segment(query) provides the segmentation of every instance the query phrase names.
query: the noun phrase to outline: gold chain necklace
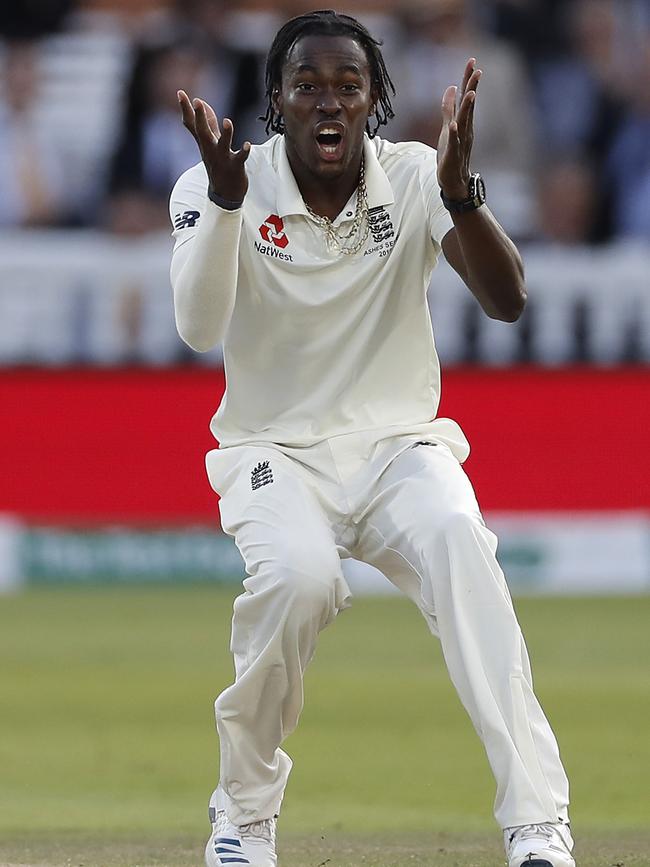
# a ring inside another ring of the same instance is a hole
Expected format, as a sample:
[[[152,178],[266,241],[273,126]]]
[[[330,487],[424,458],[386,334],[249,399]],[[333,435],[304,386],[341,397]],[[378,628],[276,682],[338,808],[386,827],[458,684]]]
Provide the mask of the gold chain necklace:
[[[365,182],[364,160],[362,158],[357,193],[357,198],[354,217],[349,231],[342,234],[340,229],[334,227],[332,220],[327,217],[317,214],[306,204],[306,208],[311,216],[325,231],[328,248],[337,254],[352,255],[358,252],[366,242],[369,232],[367,188]]]

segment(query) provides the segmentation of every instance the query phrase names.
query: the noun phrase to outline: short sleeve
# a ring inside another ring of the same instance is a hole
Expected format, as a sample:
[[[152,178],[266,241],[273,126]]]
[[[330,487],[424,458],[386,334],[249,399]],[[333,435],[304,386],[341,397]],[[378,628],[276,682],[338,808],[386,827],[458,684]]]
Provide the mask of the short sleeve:
[[[208,182],[206,170],[202,162],[183,173],[175,185],[170,196],[169,207],[170,218],[172,223],[172,236],[175,242],[174,251],[188,240],[194,236],[206,207]]]
[[[452,218],[442,202],[437,176],[437,156],[436,151],[428,147],[426,153],[420,164],[420,183],[428,220],[430,237],[440,247],[443,238],[454,226]]]

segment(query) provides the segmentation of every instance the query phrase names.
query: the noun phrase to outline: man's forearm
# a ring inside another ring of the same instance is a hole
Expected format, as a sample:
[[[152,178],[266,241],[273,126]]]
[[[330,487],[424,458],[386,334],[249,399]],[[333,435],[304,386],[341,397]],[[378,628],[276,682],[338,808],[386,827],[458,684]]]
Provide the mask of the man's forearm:
[[[179,247],[172,257],[171,274],[177,330],[184,341],[195,350],[206,351],[212,348],[223,339],[231,318],[235,300],[238,271],[238,254],[242,220],[240,211],[226,211],[207,200],[194,238]]]
[[[485,204],[476,210],[461,214],[452,214],[456,236],[465,267],[465,281],[489,317],[505,321],[515,321],[522,313],[526,300],[523,263],[517,249]]]

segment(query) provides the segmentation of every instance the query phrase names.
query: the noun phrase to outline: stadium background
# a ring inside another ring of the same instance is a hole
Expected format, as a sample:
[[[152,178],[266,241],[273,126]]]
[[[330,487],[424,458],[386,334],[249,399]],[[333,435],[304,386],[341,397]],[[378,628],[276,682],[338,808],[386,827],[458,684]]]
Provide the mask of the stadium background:
[[[0,692],[0,765],[0,863],[70,863],[71,853],[88,864],[189,863],[216,760],[208,704],[229,677],[226,622],[242,569],[236,550],[218,531],[218,508],[203,473],[203,455],[212,445],[207,425],[224,388],[220,351],[194,356],[175,335],[167,271],[170,252],[167,198],[173,182],[197,157],[194,143],[180,123],[174,97],[178,86],[209,100],[220,114],[234,118],[237,139],[263,140],[262,64],[273,34],[285,17],[323,3],[201,0],[31,0],[0,12],[0,404],[3,418],[0,505]],[[647,617],[650,582],[650,246],[650,4],[645,0],[367,0],[341,4],[381,36],[398,93],[387,137],[436,141],[439,96],[473,54],[485,72],[478,96],[475,166],[485,175],[491,205],[524,253],[531,301],[516,326],[489,321],[444,263],[434,273],[429,299],[443,374],[442,413],[458,419],[473,445],[467,468],[489,522],[500,535],[500,555],[531,642],[540,687],[573,771],[577,821],[600,843],[590,856],[622,860],[615,838],[627,845],[628,863],[649,864],[648,740],[641,735],[650,706]],[[300,836],[314,827],[342,830],[345,846],[377,828],[395,833],[383,847],[399,846],[399,832],[429,830],[452,849],[469,827],[477,859],[486,845],[491,781],[426,636],[413,637],[414,616],[398,598],[372,598],[391,589],[381,576],[350,564],[349,580],[361,598],[349,618],[323,644],[309,681],[313,704],[290,748],[303,762],[286,810],[296,866],[311,852]],[[444,762],[435,749],[439,787],[411,778],[436,731],[450,754]],[[388,687],[418,709],[407,733],[375,695]],[[123,842],[119,856],[97,849],[109,830]],[[346,652],[359,657],[358,634],[365,638],[358,676],[343,666]],[[36,831],[34,852],[25,847],[25,830]],[[163,835],[171,860],[153,851]],[[388,629],[395,634],[392,650],[379,640]],[[385,778],[398,782],[399,810]],[[323,755],[335,756],[341,783]],[[349,708],[362,694],[365,712]]]

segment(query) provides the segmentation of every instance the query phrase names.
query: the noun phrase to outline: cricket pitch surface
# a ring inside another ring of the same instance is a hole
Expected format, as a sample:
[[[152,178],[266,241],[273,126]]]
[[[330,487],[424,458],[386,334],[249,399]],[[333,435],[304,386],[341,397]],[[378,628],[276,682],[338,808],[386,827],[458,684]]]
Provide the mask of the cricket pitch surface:
[[[207,803],[218,775],[218,751],[213,718],[213,699],[232,679],[232,663],[227,647],[234,589],[202,586],[153,587],[34,588],[0,598],[0,867],[201,867],[208,832]],[[299,728],[284,745],[295,762],[278,827],[279,867],[504,867],[501,835],[491,815],[495,788],[481,745],[450,684],[438,644],[413,606],[400,597],[359,598],[325,630],[305,680],[305,707]],[[530,650],[537,693],[556,732],[570,779],[577,867],[650,867],[650,664],[650,596],[588,598],[523,598],[514,601]]]

